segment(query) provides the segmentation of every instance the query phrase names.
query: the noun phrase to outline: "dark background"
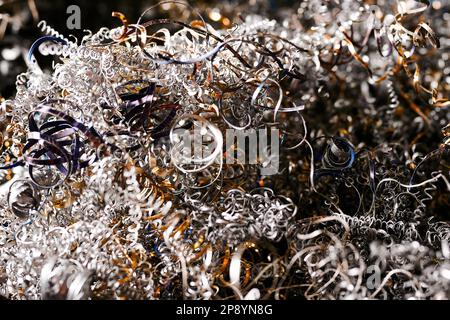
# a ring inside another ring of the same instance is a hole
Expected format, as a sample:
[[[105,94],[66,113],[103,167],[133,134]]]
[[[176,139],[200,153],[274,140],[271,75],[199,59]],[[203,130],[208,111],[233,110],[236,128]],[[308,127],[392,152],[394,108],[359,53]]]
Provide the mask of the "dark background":
[[[43,35],[37,27],[37,23],[41,20],[45,20],[51,26],[66,37],[71,34],[81,39],[84,29],[89,29],[94,32],[103,27],[111,28],[122,25],[118,19],[111,16],[112,11],[119,11],[126,15],[130,24],[136,22],[143,11],[160,1],[152,0],[73,0],[55,1],[33,0],[0,0],[0,98],[11,98],[15,92],[16,75],[26,71],[24,56],[35,39]],[[230,12],[230,22],[238,18],[233,11],[241,7],[246,15],[253,12],[266,15],[275,18],[283,12],[282,7],[297,6],[301,1],[284,0],[280,1],[270,0],[260,0],[246,1],[232,0],[218,1],[211,0],[207,1],[188,1],[191,5],[198,9],[201,15],[207,18],[209,10],[217,8],[223,13]],[[69,30],[66,26],[67,19],[70,15],[66,13],[67,7],[74,4],[78,5],[81,10],[81,30]],[[159,6],[153,10],[145,17],[165,17],[178,18],[190,10],[182,12],[165,11]],[[3,53],[3,49],[20,48],[22,54],[13,60],[7,60]],[[41,66],[50,68],[52,59],[48,58]],[[6,20],[10,21],[6,25],[6,29],[2,36],[1,26]]]

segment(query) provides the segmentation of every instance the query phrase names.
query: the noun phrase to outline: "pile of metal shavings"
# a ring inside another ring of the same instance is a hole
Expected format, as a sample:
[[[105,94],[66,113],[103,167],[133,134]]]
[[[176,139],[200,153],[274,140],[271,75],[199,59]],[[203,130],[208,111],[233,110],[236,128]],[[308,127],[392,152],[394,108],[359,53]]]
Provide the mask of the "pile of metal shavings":
[[[32,45],[26,57],[28,69],[17,76],[15,97],[0,102],[0,297],[8,299],[434,299],[450,299],[450,194],[450,102],[447,98],[450,90],[450,18],[448,1],[361,1],[325,1],[309,0],[287,9],[275,21],[248,9],[244,3],[234,7],[225,4],[199,10],[182,1],[166,1],[146,10],[135,23],[119,12],[112,12],[111,24],[118,27],[86,32],[82,38],[65,37],[42,21],[38,24],[43,33]],[[183,12],[179,17],[159,18],[152,13],[160,11]],[[39,67],[44,55],[54,60],[51,72]],[[193,137],[197,152],[191,153],[182,137]]]

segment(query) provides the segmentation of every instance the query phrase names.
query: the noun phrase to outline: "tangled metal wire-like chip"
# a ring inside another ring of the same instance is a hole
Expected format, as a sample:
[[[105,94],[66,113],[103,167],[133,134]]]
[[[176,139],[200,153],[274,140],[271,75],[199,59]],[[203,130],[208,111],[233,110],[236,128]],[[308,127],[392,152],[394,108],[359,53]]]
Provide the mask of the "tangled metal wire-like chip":
[[[287,10],[282,19],[272,20],[251,12],[248,5],[193,8],[183,1],[166,1],[146,10],[134,24],[121,13],[113,12],[111,22],[120,26],[87,33],[82,39],[62,36],[43,21],[38,24],[45,34],[30,47],[27,72],[17,76],[15,97],[0,104],[0,296],[10,299],[405,299],[450,299],[450,174],[450,101],[446,99],[450,88],[450,18],[448,1],[377,1],[327,1],[309,0]],[[180,132],[194,135],[199,150],[187,154]],[[53,56],[52,70],[42,70],[39,63],[42,55]],[[227,139],[229,132],[246,135],[241,142]],[[155,18],[155,10],[164,7],[170,18]],[[275,174],[267,174],[274,163],[278,166]],[[236,12],[249,12],[244,18]],[[272,143],[263,149],[261,142]]]

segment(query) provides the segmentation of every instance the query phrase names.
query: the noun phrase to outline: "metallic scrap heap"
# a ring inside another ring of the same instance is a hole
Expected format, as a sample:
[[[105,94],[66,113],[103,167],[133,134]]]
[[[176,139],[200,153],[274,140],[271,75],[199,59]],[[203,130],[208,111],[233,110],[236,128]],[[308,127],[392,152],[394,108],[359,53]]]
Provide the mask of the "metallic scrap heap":
[[[17,76],[15,97],[0,103],[0,297],[12,299],[450,299],[449,193],[450,189],[450,103],[446,98],[450,90],[450,18],[448,1],[354,1],[303,1],[275,21],[256,14],[238,15],[246,6],[207,8],[209,20],[185,2],[165,2],[148,9],[134,24],[119,12],[113,12],[111,22],[119,27],[86,33],[82,40],[63,36],[41,21],[40,26],[45,33],[29,49],[27,72]],[[235,153],[247,154],[258,147],[236,141],[225,147],[226,136],[231,128],[235,134],[252,132],[276,132],[280,142],[267,161],[248,161]],[[200,133],[202,152],[186,157],[177,131]],[[156,7],[185,12],[179,19],[149,17]],[[53,70],[42,70],[39,63],[44,55],[53,57]],[[263,173],[275,156],[278,160],[277,174]]]

